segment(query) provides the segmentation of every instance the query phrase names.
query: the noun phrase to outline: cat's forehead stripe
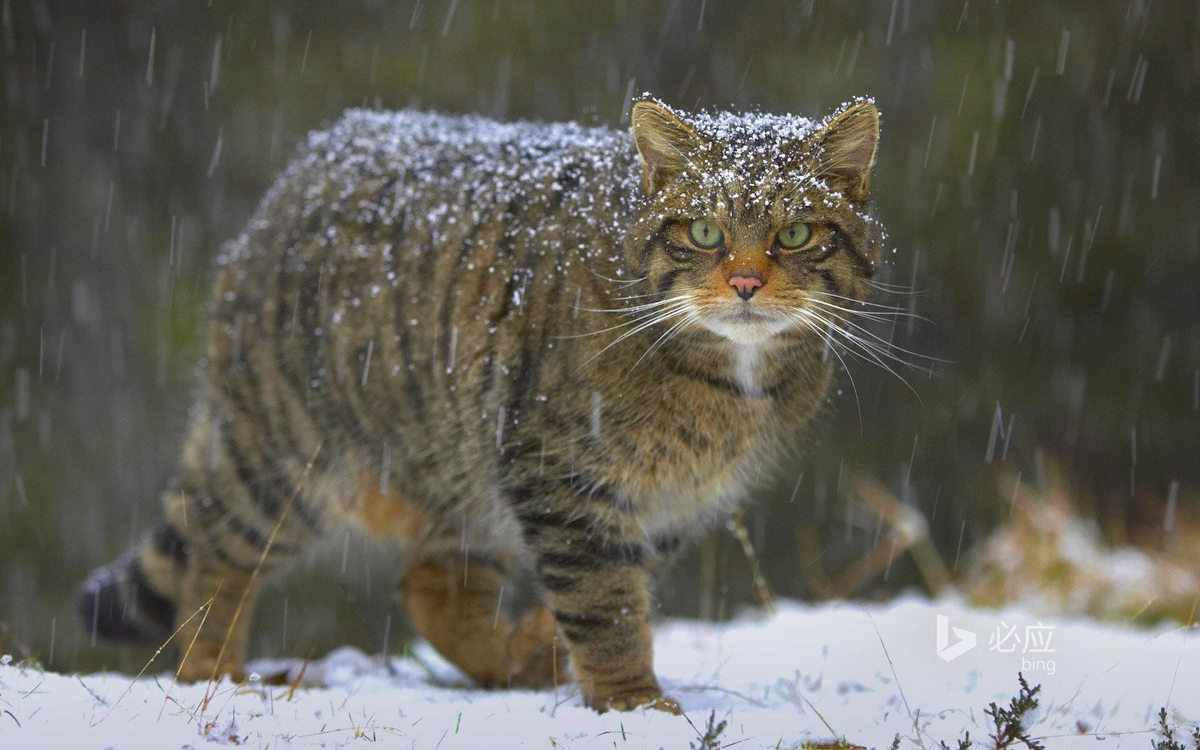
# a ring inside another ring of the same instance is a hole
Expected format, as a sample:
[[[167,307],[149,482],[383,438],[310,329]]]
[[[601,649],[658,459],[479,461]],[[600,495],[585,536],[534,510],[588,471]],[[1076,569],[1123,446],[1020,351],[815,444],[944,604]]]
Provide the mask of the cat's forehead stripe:
[[[648,95],[642,98],[662,107],[694,129],[704,142],[699,150],[710,155],[723,167],[716,169],[704,164],[691,164],[689,170],[691,177],[707,188],[692,195],[690,209],[699,214],[714,207],[706,204],[706,198],[714,194],[729,197],[715,207],[730,214],[759,215],[766,211],[779,208],[791,212],[811,206],[811,200],[802,191],[807,188],[820,190],[825,187],[818,176],[803,169],[803,162],[797,158],[811,142],[811,136],[826,124],[800,116],[753,112],[739,113],[727,111],[687,113],[676,110]]]
[[[757,112],[705,111],[690,113],[673,108],[651,94],[645,92],[639,99],[662,108],[694,129],[705,142],[700,149],[713,154],[724,167],[719,169],[707,169],[701,165],[692,165],[691,176],[715,191],[728,194],[736,203],[727,210],[753,215],[780,206],[786,211],[796,211],[813,206],[812,199],[804,191],[811,189],[824,196],[828,189],[820,175],[805,170],[797,155],[816,149],[812,136],[824,128],[836,117],[856,104],[874,104],[870,97],[857,97],[835,109],[833,113],[819,121],[795,115]],[[690,203],[694,212],[706,209],[701,195],[695,195]],[[817,199],[829,202],[827,196]]]
[[[805,169],[803,162],[796,159],[792,140],[768,146],[762,144],[750,145],[735,140],[728,144],[713,143],[709,145],[722,167],[710,170],[702,164],[690,165],[688,172],[691,178],[705,188],[691,194],[690,209],[698,213],[714,208],[732,215],[754,216],[779,207],[791,213],[813,205],[805,190],[822,190],[825,186],[818,176]],[[714,206],[704,202],[711,195],[720,196]]]

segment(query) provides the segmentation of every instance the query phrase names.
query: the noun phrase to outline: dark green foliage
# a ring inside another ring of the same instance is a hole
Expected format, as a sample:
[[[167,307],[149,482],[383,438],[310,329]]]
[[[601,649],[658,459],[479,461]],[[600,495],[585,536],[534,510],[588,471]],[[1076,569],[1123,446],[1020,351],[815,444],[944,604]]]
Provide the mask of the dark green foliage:
[[[1025,675],[1018,672],[1015,676],[1021,684],[1021,692],[1008,702],[1008,708],[997,707],[994,701],[982,712],[991,716],[992,725],[996,726],[996,733],[989,735],[996,744],[996,750],[1012,747],[1014,743],[1023,742],[1029,750],[1045,750],[1045,745],[1030,737],[1025,723],[1027,715],[1037,710],[1038,704],[1037,695],[1042,689],[1042,685],[1035,685],[1030,689],[1030,683],[1025,682]]]
[[[959,739],[955,750],[969,750],[971,746],[970,736],[969,731],[965,733],[963,738]],[[952,750],[944,741],[939,743],[942,750]]]
[[[1168,724],[1166,707],[1161,707],[1158,716],[1158,733],[1162,739],[1152,740],[1151,747],[1155,750],[1188,750],[1186,745],[1175,739],[1175,729]],[[1193,728],[1191,738],[1195,749],[1200,750],[1200,725]]]
[[[983,712],[993,720],[994,733],[989,735],[992,743],[989,747],[993,750],[1007,750],[1019,742],[1024,744],[1029,750],[1045,750],[1045,746],[1029,736],[1026,724],[1030,714],[1038,708],[1039,702],[1036,696],[1041,691],[1041,685],[1036,685],[1031,688],[1021,673],[1017,673],[1020,686],[1019,694],[1011,699],[1007,707],[1002,707],[993,702]],[[955,750],[970,750],[972,743],[969,732],[965,732],[963,737],[958,740]],[[939,743],[941,750],[951,750],[944,740]],[[899,737],[893,743],[893,749],[898,747]]]
[[[1021,687],[1019,695],[1011,699],[1007,708],[997,706],[995,702],[990,703],[984,713],[992,718],[996,733],[989,735],[995,743],[994,747],[998,750],[1011,747],[1016,742],[1022,742],[1031,750],[1044,750],[1044,746],[1028,736],[1025,722],[1028,715],[1038,708],[1039,702],[1035,697],[1041,689],[1040,684],[1031,688],[1020,672],[1018,676]]]
[[[715,711],[711,711],[707,720],[705,733],[698,735],[699,744],[693,742],[689,743],[690,750],[719,750],[721,746],[719,740],[720,736],[724,731],[728,723],[724,720],[717,723],[715,719]]]

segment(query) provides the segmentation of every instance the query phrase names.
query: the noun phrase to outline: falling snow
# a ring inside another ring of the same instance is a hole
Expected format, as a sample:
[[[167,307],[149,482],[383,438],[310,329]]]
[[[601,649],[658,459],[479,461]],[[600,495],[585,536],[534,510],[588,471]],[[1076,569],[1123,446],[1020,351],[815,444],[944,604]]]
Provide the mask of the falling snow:
[[[136,737],[165,746],[243,739],[254,745],[354,744],[354,728],[403,732],[404,746],[474,746],[494,738],[497,716],[529,745],[686,747],[696,732],[659,714],[600,717],[581,709],[576,695],[468,690],[425,648],[417,662],[343,651],[311,665],[319,689],[220,689],[206,739],[187,712],[200,705],[202,688],[172,687],[163,673],[131,683],[142,655],[94,647],[73,613],[74,590],[85,571],[130,546],[155,524],[205,347],[203,323],[213,259],[226,262],[264,190],[304,189],[297,213],[342,212],[348,222],[371,222],[389,266],[412,248],[391,246],[408,197],[432,181],[453,180],[463,188],[419,218],[440,229],[476,222],[479,205],[546,191],[569,191],[587,222],[617,241],[625,230],[604,203],[640,200],[639,173],[628,128],[639,91],[653,94],[737,161],[752,163],[788,140],[813,136],[840,102],[875,101],[882,115],[872,212],[891,232],[870,303],[856,319],[899,377],[827,347],[839,379],[801,456],[785,455],[778,482],[753,487],[746,521],[767,580],[783,597],[880,599],[928,583],[902,554],[858,590],[830,592],[808,573],[817,564],[833,579],[890,541],[881,515],[862,511],[849,489],[855,477],[872,477],[929,520],[930,543],[956,576],[1013,509],[1014,494],[996,489],[1006,472],[1040,488],[1063,476],[1071,507],[1097,547],[1129,544],[1174,554],[1194,573],[1200,508],[1200,179],[1196,168],[1199,6],[1194,1],[1044,4],[1031,14],[1004,3],[731,3],[431,2],[337,4],[300,0],[140,5],[0,1],[4,78],[0,123],[0,528],[0,646],[17,658],[0,659],[0,746],[36,746],[53,737],[124,748]],[[1019,663],[977,660],[1000,619],[1037,621],[1033,611],[980,612],[904,599],[897,607],[788,605],[767,625],[670,622],[657,632],[661,674],[699,727],[711,709],[729,720],[725,743],[744,748],[827,735],[816,712],[849,739],[884,747],[919,719],[951,746],[959,728],[983,739],[982,708],[1013,693]],[[1200,719],[1193,631],[1126,620],[1120,627],[1060,621],[1057,674],[1027,675],[1046,686],[1046,746],[1145,747],[1159,705],[1181,722]],[[386,591],[396,564],[338,534],[322,562],[304,563],[305,601],[266,603],[253,653],[297,656],[350,643],[401,646],[409,636]],[[666,574],[658,592],[669,617],[717,617],[753,597],[738,549],[718,535]],[[949,665],[931,656],[935,612],[980,635],[980,647]],[[379,385],[403,373],[385,360],[390,338],[367,342],[344,381]],[[346,297],[318,337],[408,282],[394,273]],[[431,365],[458,374],[478,361],[455,329]],[[387,488],[406,443],[366,445]],[[513,414],[484,413],[489,447],[513,439]],[[356,258],[372,247],[331,233],[313,240]],[[562,290],[560,314],[588,316],[579,288]],[[603,432],[613,404],[593,400],[590,428]],[[511,300],[524,311],[535,288],[518,278]],[[333,374],[318,367],[307,395],[316,399]],[[712,175],[707,187],[737,186],[734,168]],[[621,175],[599,192],[589,175]],[[420,325],[422,312],[408,311],[397,327]],[[19,667],[30,653],[53,671]]]

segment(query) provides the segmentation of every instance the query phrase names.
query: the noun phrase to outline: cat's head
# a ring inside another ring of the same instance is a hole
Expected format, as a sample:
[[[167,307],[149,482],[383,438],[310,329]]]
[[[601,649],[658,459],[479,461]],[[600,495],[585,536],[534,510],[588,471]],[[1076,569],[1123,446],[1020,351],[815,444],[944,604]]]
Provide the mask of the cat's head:
[[[725,113],[686,115],[650,99],[635,102],[631,113],[633,138],[641,160],[643,200],[627,240],[626,255],[632,270],[646,279],[665,310],[673,310],[710,331],[738,343],[759,343],[791,329],[821,329],[837,307],[850,307],[868,296],[868,281],[880,259],[881,233],[868,213],[869,185],[879,131],[879,113],[870,101],[847,105],[820,123],[793,116]]]

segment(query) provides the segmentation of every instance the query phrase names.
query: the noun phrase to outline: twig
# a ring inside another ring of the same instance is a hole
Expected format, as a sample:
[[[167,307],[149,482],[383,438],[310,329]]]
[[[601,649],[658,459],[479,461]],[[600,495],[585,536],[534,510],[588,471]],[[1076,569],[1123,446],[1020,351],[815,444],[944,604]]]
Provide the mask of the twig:
[[[109,703],[83,682],[82,678],[77,673],[76,678],[79,682],[91,695],[96,701],[98,703],[107,707]]]
[[[32,688],[28,691],[21,693],[21,697],[18,701],[19,704],[23,700],[30,695],[35,693],[40,686],[44,683],[44,677]]]
[[[555,717],[556,711],[559,704],[558,699],[558,690],[559,686],[558,671],[558,637],[556,628],[555,634],[552,640],[552,667],[553,689],[553,702],[550,714],[551,718]]]
[[[189,722],[193,721],[197,721],[198,718],[193,708],[185,705],[175,698],[168,694],[164,696],[164,709],[166,701],[173,703],[180,708],[182,712],[186,714],[189,718]]]
[[[294,695],[296,689],[302,680],[312,659],[315,647],[309,650],[309,652],[305,659],[297,676],[290,686],[285,698],[286,701],[290,702]]]
[[[925,733],[919,725],[919,717],[914,714],[906,698],[892,659],[880,632],[870,612],[863,607],[864,612],[868,617],[876,634],[889,665],[890,670],[896,683],[897,689],[914,728],[919,734]],[[931,743],[934,739],[930,737]]]
[[[850,491],[880,517],[890,527],[890,532],[879,540],[868,554],[854,562],[834,580],[830,579],[818,557],[804,563],[806,582],[819,595],[825,598],[846,598],[853,595],[875,576],[887,569],[896,556],[907,552],[911,554],[931,594],[936,596],[950,586],[950,573],[932,541],[926,519],[918,510],[902,502],[880,484],[862,477],[853,477]],[[797,541],[803,549],[816,549],[820,547],[820,540],[815,527],[807,526],[797,530]]]
[[[949,586],[951,577],[949,571],[933,543],[929,533],[928,521],[917,509],[901,501],[878,482],[862,477],[855,477],[852,481],[852,491],[874,510],[880,514],[893,530],[890,539],[896,552],[907,551],[911,553],[932,595],[936,596]]]
[[[220,589],[220,583],[214,595],[201,608],[205,612],[201,620],[186,649],[177,669],[174,674],[171,686],[164,695],[164,702],[161,708],[157,719],[160,720],[170,694],[177,684],[179,676],[190,655],[192,649],[203,627],[208,615],[211,610],[212,604]]]
[[[317,457],[321,450],[323,443],[318,443],[308,462],[295,490],[280,515],[266,542],[248,582],[243,588],[236,608],[215,661],[209,679],[209,688],[214,683],[233,632],[237,625],[249,595],[271,549],[279,531],[305,484]],[[202,716],[212,698],[206,687],[206,695],[201,707]]]
[[[835,739],[840,736],[838,734],[810,700],[800,692],[797,685],[793,683],[786,683],[794,704],[797,698],[804,702],[818,717],[822,723]]]
[[[153,662],[178,634],[200,611],[204,610],[210,605],[212,600],[210,600],[200,607],[178,626],[175,630],[159,647],[133,679],[129,683],[125,690],[112,705],[107,713],[97,722],[90,726],[96,726],[110,716],[120,702],[132,689],[137,680],[142,676]]]
[[[766,580],[761,571],[759,561],[746,528],[741,511],[736,511],[728,518],[728,527],[730,532],[739,543],[746,558],[751,568],[754,584],[761,604],[771,615],[775,615],[774,597]]]

